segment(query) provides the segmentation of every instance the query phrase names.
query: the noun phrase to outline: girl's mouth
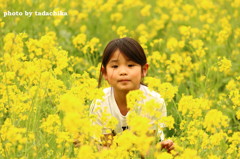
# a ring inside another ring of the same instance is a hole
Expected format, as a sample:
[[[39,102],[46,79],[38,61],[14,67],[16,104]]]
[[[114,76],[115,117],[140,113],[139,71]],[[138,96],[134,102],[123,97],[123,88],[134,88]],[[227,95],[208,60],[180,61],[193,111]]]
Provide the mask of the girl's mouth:
[[[131,80],[124,79],[122,80],[118,80],[118,82],[129,82]]]

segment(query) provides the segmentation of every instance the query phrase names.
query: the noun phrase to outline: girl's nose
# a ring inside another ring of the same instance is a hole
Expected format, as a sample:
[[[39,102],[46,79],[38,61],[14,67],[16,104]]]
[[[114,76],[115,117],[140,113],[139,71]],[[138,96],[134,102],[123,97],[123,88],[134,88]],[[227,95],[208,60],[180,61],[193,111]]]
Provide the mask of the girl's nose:
[[[119,74],[122,75],[120,76],[127,75],[127,73],[123,72]]]
[[[127,71],[125,67],[121,67],[119,71],[121,71],[118,73],[122,76],[123,75],[127,75]]]

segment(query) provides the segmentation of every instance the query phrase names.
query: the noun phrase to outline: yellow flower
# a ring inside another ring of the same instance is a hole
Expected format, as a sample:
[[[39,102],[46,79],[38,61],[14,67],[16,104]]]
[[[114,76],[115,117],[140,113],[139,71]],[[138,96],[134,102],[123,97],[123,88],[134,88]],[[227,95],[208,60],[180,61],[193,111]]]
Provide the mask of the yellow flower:
[[[145,5],[144,8],[142,8],[140,12],[142,16],[150,16],[150,13],[152,12],[148,11],[152,8],[152,6],[148,4],[149,5]]]
[[[202,82],[206,79],[206,76],[203,75],[198,79]]]
[[[128,126],[130,127],[131,131],[137,134],[138,135],[143,135],[147,133],[152,125],[150,123],[150,119],[146,117],[142,116],[132,112],[132,113],[127,116]]]
[[[128,150],[132,148],[134,143],[136,142],[137,138],[137,136],[135,134],[128,130],[125,131],[120,134],[122,135],[117,135],[115,139],[114,137],[114,142],[116,142],[122,149],[127,151]],[[129,142],[126,142],[127,141]]]
[[[3,80],[5,84],[13,84],[13,80],[15,79],[16,75],[16,73],[14,72],[7,72],[6,72],[4,77],[3,75]]]
[[[180,100],[178,105],[178,109],[180,113],[181,111],[183,115],[185,115],[187,114],[192,117],[196,119],[197,118],[201,116],[202,116],[202,112],[205,110],[206,110],[210,109],[211,105],[211,102],[209,100],[201,98],[200,99],[196,98],[195,100],[192,96],[183,96]]]
[[[186,15],[190,15],[192,17],[196,16],[197,12],[197,11],[194,5],[186,4],[182,6],[183,10],[188,14]]]
[[[72,142],[71,138],[70,137],[70,133],[68,132],[64,132],[58,131],[56,135],[57,136],[56,143],[60,145],[63,144],[67,145],[64,143],[68,142]]]
[[[64,17],[65,16],[53,16],[54,20],[54,25],[57,26],[58,26],[60,22],[61,22]],[[53,11],[57,12],[60,11],[65,11],[61,8],[55,8]]]
[[[74,46],[79,49],[83,46],[85,45],[87,36],[85,35],[87,34],[82,33],[80,34],[79,34],[74,38],[72,42],[73,42]]]
[[[230,155],[230,153],[233,157],[234,152],[236,155],[236,152],[238,156],[239,154],[239,149],[238,145],[240,144],[240,132],[234,132],[232,136],[230,137],[229,138],[230,143],[231,143],[227,151],[225,152]],[[236,156],[235,154],[234,156]]]
[[[133,109],[137,106],[141,105],[139,103],[139,101],[140,101],[145,98],[143,92],[144,91],[138,90],[132,90],[134,91],[130,91],[127,95],[127,104],[128,108]]]
[[[60,119],[58,115],[49,115],[47,118],[42,120],[42,123],[40,127],[41,129],[42,127],[43,131],[47,132],[49,134],[55,134],[59,131],[60,125],[61,124]]]
[[[211,1],[205,0],[201,0],[203,1],[197,1],[200,3],[198,3],[200,7],[206,10],[212,9],[216,7],[215,6],[213,2]]]
[[[200,35],[201,31],[197,28],[191,28],[191,36],[194,38],[198,37]]]
[[[224,29],[219,32],[217,36],[219,36],[217,38],[217,42],[220,44],[222,44],[227,41],[231,33],[231,28],[229,28],[225,27]]]
[[[82,33],[86,32],[87,28],[87,26],[86,25],[82,25],[82,27],[81,25],[79,29],[80,31]]]
[[[239,107],[240,105],[240,94],[239,89],[235,89],[231,91],[230,92],[229,97],[233,103],[234,105]]]
[[[178,46],[178,40],[176,38],[172,37],[173,38],[168,39],[167,44],[167,48],[171,51],[177,50],[176,49]]]
[[[140,35],[144,35],[146,38],[148,34],[147,30],[148,30],[146,25],[145,24],[141,24],[139,25],[138,25],[136,29],[136,33],[139,33]]]
[[[171,116],[166,116],[168,117],[163,117],[160,119],[160,123],[161,123],[165,124],[163,125],[169,128],[170,130],[174,128],[174,124],[175,122],[173,117]]]
[[[191,27],[189,26],[181,26],[178,28],[180,33],[183,37],[185,39],[189,39],[189,38],[191,34],[190,30],[191,32]]]
[[[116,5],[117,1],[113,0],[108,0],[110,1],[107,1],[103,3],[99,6],[100,8],[98,9],[102,12],[111,12],[113,9],[117,4]]]
[[[128,8],[129,9],[135,7],[144,5],[142,4],[144,3],[140,0],[124,0],[123,3],[123,7]]]
[[[231,5],[233,8],[237,8],[240,7],[240,3],[239,0],[233,0],[231,4]]]
[[[147,61],[149,61],[150,64],[156,66],[158,68],[160,68],[160,66],[163,66],[165,61],[166,61],[167,57],[168,56],[164,53],[160,53],[159,51],[154,51],[153,50],[152,55],[149,55]],[[147,79],[149,78],[147,77],[143,78],[146,80],[144,81],[149,81]],[[147,82],[148,84],[149,87],[149,84],[153,83],[151,82]]]
[[[54,69],[54,73],[57,75],[61,75],[62,74],[62,70],[68,66],[68,59],[69,61],[68,56],[68,52],[67,52],[63,50],[59,50],[56,54],[56,63],[57,67]]]
[[[90,57],[89,54],[86,53],[88,53],[93,54],[98,51],[99,47],[101,46],[100,41],[98,38],[94,37],[89,41],[87,42],[86,43],[84,46],[82,46],[81,50],[83,53],[88,55],[87,57]]]
[[[156,159],[173,159],[173,156],[169,153],[165,152],[157,153],[156,151],[155,155]]]
[[[128,30],[126,27],[127,26],[120,26],[118,27],[116,33],[117,31],[117,36],[118,34],[120,38],[122,38],[126,36],[129,31]]]
[[[178,90],[179,89],[175,86],[173,86],[169,83],[162,83],[159,87],[159,89],[158,89],[162,97],[163,98],[167,101],[171,101],[177,92]]]
[[[197,151],[192,149],[186,148],[183,153],[178,156],[174,157],[177,159],[194,159],[192,158],[196,159],[200,159],[201,158],[197,155]]]
[[[239,121],[240,119],[240,111],[239,109],[236,113],[236,116]]]
[[[237,88],[237,84],[234,80],[230,80],[226,86],[226,89],[230,91]]]
[[[84,112],[84,109],[86,109],[84,106],[84,100],[77,97],[73,94],[69,93],[67,93],[60,96],[60,104],[58,106],[59,109],[65,112]]]
[[[214,155],[210,155],[209,154],[208,159],[221,159],[221,157]]]
[[[130,157],[134,157],[134,154],[131,154],[131,151],[139,152],[141,155],[145,156],[149,151],[150,146],[154,139],[154,137],[148,136],[145,134],[136,134],[134,131],[130,130],[126,130],[119,135],[118,135],[114,138],[114,142],[116,143],[112,149],[116,149],[120,150],[119,155],[122,155],[122,153],[127,153],[120,157],[123,158]],[[122,157],[125,156],[126,155],[126,157]],[[135,155],[137,155],[136,153]],[[126,142],[127,141],[129,142]]]
[[[93,148],[89,145],[85,145],[81,146],[79,151],[78,152],[78,158],[81,159],[87,159],[85,158],[90,159],[95,159],[96,157],[94,153]]]
[[[157,100],[153,99],[151,100],[150,100],[144,103],[141,108],[140,107],[142,113],[140,114],[147,116],[145,117],[149,117],[151,120],[151,118],[155,118],[158,119],[162,117],[164,111],[163,109],[165,105],[163,105],[163,103],[156,102],[156,101]]]
[[[149,32],[150,32],[149,35],[150,39],[151,38],[155,37],[158,33],[158,31],[164,28],[165,26],[166,21],[169,19],[169,16],[165,14],[164,13],[161,17],[161,19],[154,18],[152,19],[147,23],[149,29],[150,28],[151,28]]]
[[[219,131],[222,127],[225,127],[225,129],[228,125],[228,120],[229,120],[227,116],[223,115],[222,112],[215,109],[210,110],[206,115],[203,123],[203,124],[206,129],[208,132],[215,133]]]
[[[5,21],[4,23],[0,17],[0,28],[3,28],[5,24]]]
[[[57,37],[55,32],[47,32],[46,35],[42,36],[39,41],[39,46],[45,50],[43,51],[46,51],[48,53],[52,51],[52,50],[50,49],[55,48],[56,44],[57,44],[56,41]]]
[[[110,17],[112,21],[117,22],[119,22],[123,17],[122,13],[118,12],[118,13],[111,14],[111,17]]]
[[[29,54],[34,53],[38,56],[43,54],[43,50],[41,48],[38,40],[30,38],[26,43],[28,50],[29,53],[31,53]],[[31,55],[34,56],[34,55],[35,54]]]
[[[229,73],[231,70],[232,64],[230,60],[229,60],[225,57],[221,58],[219,57],[218,65],[219,67],[219,71],[224,73],[225,74]]]
[[[98,38],[94,37],[89,41],[90,51],[90,53],[95,53],[93,52],[97,51],[98,47],[102,46],[101,45],[100,43],[99,45],[100,40]]]
[[[0,131],[1,138],[3,142],[9,143],[10,148],[12,145],[25,144],[27,142],[26,133],[27,132],[26,128],[19,128],[13,125],[12,120],[8,118],[4,121],[4,123],[1,128]]]
[[[236,39],[240,37],[240,28],[236,28],[234,32],[234,38]]]
[[[3,41],[4,41],[3,51],[4,49],[5,53],[7,53],[14,56],[18,59],[23,57],[24,56],[23,51],[23,45],[24,47],[23,39],[28,37],[29,36],[25,33],[21,33],[17,35],[16,35],[13,33],[9,33],[4,37]]]
[[[203,48],[204,44],[202,40],[192,40],[194,41],[190,41],[190,44],[194,47],[192,48],[199,49]]]

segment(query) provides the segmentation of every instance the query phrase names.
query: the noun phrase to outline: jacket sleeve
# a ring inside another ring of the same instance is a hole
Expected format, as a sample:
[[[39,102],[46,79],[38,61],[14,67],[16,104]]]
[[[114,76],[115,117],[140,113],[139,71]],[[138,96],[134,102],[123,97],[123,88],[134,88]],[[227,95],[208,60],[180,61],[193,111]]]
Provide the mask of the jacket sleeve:
[[[158,129],[157,134],[159,137],[160,141],[163,141],[165,137],[163,130],[162,130],[165,126],[165,124],[163,123],[158,123]],[[166,117],[167,115],[166,103],[165,102],[163,98],[161,98],[161,100],[162,106],[160,110],[162,115],[160,116],[162,117]]]
[[[166,103],[165,103],[164,99],[159,96],[157,99],[155,97],[156,105],[154,109],[155,114],[156,113],[152,118],[151,123],[153,126],[152,125],[151,130],[156,130],[157,136],[158,136],[160,141],[163,141],[164,139],[164,134],[162,130],[165,126],[165,124],[160,122],[162,117],[166,117],[167,115]]]
[[[106,123],[104,122],[104,118],[108,118],[107,117],[104,112],[105,111],[104,108],[107,108],[103,106],[103,102],[100,100],[94,100],[91,104],[89,114],[90,112],[90,116],[92,123],[93,127],[94,126],[98,125],[102,127],[102,134],[109,134],[110,131],[111,133],[111,129],[106,127]]]

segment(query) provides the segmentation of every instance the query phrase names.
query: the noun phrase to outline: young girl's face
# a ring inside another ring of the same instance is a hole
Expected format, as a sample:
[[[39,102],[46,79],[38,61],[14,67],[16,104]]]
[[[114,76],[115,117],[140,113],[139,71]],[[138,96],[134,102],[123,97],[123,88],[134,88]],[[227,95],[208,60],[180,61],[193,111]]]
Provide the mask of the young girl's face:
[[[127,92],[131,90],[139,89],[141,80],[142,77],[146,76],[146,75],[148,68],[148,63],[143,66],[140,65],[135,62],[128,59],[125,55],[120,52],[120,50],[116,50],[112,55],[109,61],[106,66],[106,68],[103,68],[103,75],[104,77],[115,90],[120,91],[127,91]]]

